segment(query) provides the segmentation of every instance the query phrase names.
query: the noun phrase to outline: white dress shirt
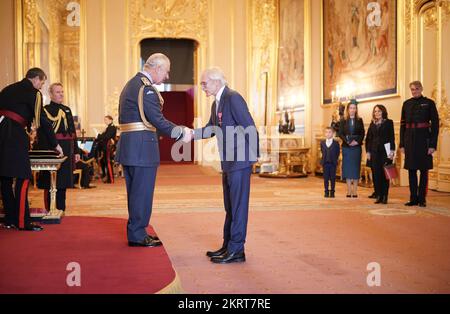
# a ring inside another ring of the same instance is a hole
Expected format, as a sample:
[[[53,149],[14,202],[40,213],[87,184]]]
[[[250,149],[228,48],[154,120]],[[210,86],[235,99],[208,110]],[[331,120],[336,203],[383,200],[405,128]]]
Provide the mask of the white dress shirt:
[[[221,97],[225,88],[225,85],[221,87],[217,93],[215,97],[216,103],[216,114],[218,113],[218,109],[220,102]]]
[[[333,139],[332,138],[330,139],[326,139],[326,145],[328,148],[331,147],[332,143],[333,143]]]

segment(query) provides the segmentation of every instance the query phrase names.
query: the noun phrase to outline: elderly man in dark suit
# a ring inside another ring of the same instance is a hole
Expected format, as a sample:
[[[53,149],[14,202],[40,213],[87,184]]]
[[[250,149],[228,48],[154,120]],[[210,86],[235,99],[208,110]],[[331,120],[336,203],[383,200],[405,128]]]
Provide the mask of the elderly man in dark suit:
[[[129,216],[127,228],[128,245],[134,247],[155,247],[163,244],[156,236],[148,235],[146,229],[150,221],[157,169],[160,164],[160,160],[157,131],[178,140],[182,138],[186,142],[191,140],[191,132],[186,128],[176,125],[165,119],[162,113],[163,100],[159,92],[152,84],[160,84],[169,77],[170,61],[164,54],[157,53],[150,56],[144,66],[143,70],[135,75],[125,86],[120,96],[119,107],[119,119],[121,134],[117,149],[115,160],[123,166],[127,191]]]
[[[218,68],[207,69],[201,76],[201,86],[207,97],[214,96],[215,100],[212,106],[210,119],[206,126],[193,131],[194,139],[203,139],[215,136],[217,138],[221,160],[224,203],[226,213],[223,237],[223,245],[219,250],[207,252],[207,256],[211,258],[211,262],[224,264],[245,261],[244,245],[246,238],[249,206],[250,182],[252,166],[257,160],[259,153],[259,140],[254,121],[242,96],[237,92],[228,87],[223,72]]]

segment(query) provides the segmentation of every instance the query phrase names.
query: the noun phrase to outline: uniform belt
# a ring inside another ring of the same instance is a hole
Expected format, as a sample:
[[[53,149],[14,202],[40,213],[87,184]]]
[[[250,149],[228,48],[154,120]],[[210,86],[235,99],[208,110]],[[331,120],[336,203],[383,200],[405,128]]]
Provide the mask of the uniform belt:
[[[58,134],[55,134],[56,139],[59,140],[74,140],[75,138],[75,134],[71,133],[73,134],[67,134],[65,135],[60,133],[56,133]]]
[[[22,126],[22,127],[26,127],[28,123],[27,122],[22,116],[12,111],[6,110],[0,110],[0,116],[4,116],[16,122]]]
[[[415,129],[422,128],[429,128],[430,126],[431,125],[427,122],[423,122],[425,123],[406,123],[406,128],[417,128]]]
[[[156,128],[152,126],[153,127],[149,128],[141,122],[135,122],[133,123],[121,124],[120,123],[119,128],[122,133],[129,132],[145,131],[156,132]]]

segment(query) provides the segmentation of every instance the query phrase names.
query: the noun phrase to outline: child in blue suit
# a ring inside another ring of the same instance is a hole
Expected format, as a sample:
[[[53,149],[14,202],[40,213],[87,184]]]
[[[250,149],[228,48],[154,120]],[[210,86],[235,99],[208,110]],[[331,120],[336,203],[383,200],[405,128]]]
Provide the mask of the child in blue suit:
[[[330,127],[325,128],[325,135],[326,139],[321,141],[320,145],[321,145],[322,158],[321,163],[323,167],[323,171],[324,185],[325,191],[324,195],[327,199],[328,197],[335,198],[335,192],[336,170],[340,153],[340,146],[338,142],[333,139],[334,135],[334,130]],[[331,185],[331,190],[329,190],[329,185]]]

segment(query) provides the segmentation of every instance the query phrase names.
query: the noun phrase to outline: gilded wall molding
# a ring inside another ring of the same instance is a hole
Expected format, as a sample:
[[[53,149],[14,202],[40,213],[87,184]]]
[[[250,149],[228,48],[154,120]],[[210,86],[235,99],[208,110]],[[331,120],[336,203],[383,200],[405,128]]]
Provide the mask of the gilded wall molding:
[[[267,126],[273,126],[276,122],[277,73],[277,65],[278,29],[278,0],[248,0],[249,9],[248,28],[249,37],[248,48],[249,71],[248,72],[249,103],[253,104],[256,116],[261,117],[267,116]],[[266,80],[268,80],[267,85],[267,108],[264,107],[266,99]],[[263,125],[265,121],[258,121],[257,125]]]
[[[203,42],[207,40],[208,18],[208,5],[207,0],[199,0],[195,1],[189,0],[156,0],[152,1],[138,0],[130,0],[130,10],[131,36],[134,41],[139,41],[145,38],[157,37],[158,38],[188,38]]]
[[[413,3],[412,5],[413,0],[405,0],[405,8],[404,6],[405,13],[404,18],[405,36],[405,40],[407,44],[409,44],[411,40],[411,34],[412,18],[413,14],[412,13]]]

